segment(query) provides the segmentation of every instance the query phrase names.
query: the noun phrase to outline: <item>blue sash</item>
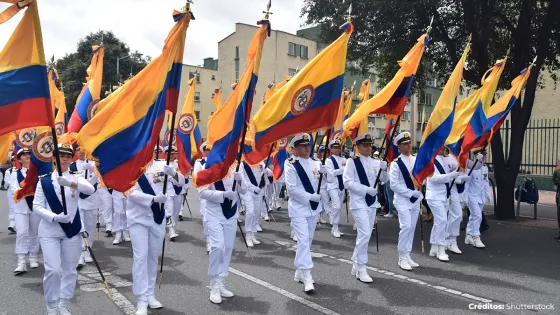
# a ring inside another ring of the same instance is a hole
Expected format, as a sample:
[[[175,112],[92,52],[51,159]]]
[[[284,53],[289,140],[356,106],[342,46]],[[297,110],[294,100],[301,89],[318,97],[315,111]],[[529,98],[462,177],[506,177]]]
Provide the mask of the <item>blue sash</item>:
[[[227,201],[230,199],[224,198],[226,200],[220,204],[222,209],[223,214],[226,219],[229,219],[234,216],[237,210],[237,203],[234,204]],[[225,187],[222,181],[223,180],[220,180],[216,182],[215,181],[214,186],[217,191],[225,191]]]
[[[70,164],[69,169],[72,172],[79,172],[77,168],[77,166],[76,162],[74,162]]]
[[[56,194],[52,179],[50,175],[40,178],[42,188],[48,204],[50,208],[53,213],[58,214],[63,213],[63,207]],[[78,234],[82,228],[80,214],[79,210],[77,208],[76,214],[71,223],[59,223],[64,232],[68,238],[72,238]]]
[[[416,190],[412,180],[409,172],[406,166],[402,161],[400,157],[399,157],[396,162],[401,172],[406,185],[408,189],[412,190]],[[411,203],[414,203],[419,199],[415,197],[410,197],[410,199],[409,199]]]
[[[307,175],[307,174],[302,166],[299,162],[299,160],[295,160],[293,164],[294,168],[295,168],[298,175],[306,192],[311,194],[315,194],[315,190],[313,188],[310,180]],[[310,205],[312,210],[316,210],[318,207],[319,203],[317,202],[310,201]]]
[[[111,195],[113,191],[113,189],[111,188],[107,188],[108,191]]]
[[[466,183],[462,183],[460,184],[456,183],[457,191],[460,194],[464,192]]]
[[[27,196],[26,195],[25,200],[30,210],[33,211],[33,204],[34,196]],[[17,180],[21,188],[21,183],[23,182],[25,178],[22,173],[22,172],[20,168],[16,173],[17,173]]]
[[[138,184],[143,192],[143,193],[154,196],[156,195],[154,191],[145,174],[142,174],[138,180]],[[157,203],[152,203],[151,208],[153,215],[155,223],[160,224],[164,221],[163,220],[165,213],[161,208],[159,204]]]
[[[366,173],[362,163],[359,157],[355,157],[354,160],[355,167],[361,184],[370,187],[370,184]],[[372,196],[368,194],[366,194],[365,199],[366,199],[366,203],[368,207],[372,206],[375,202],[376,198],[376,196]]]
[[[205,159],[201,159],[200,162],[201,165],[204,166],[206,162],[206,160]]]
[[[256,179],[251,169],[248,165],[247,163],[243,163],[244,170],[249,180],[253,186],[261,188],[264,187],[264,182],[262,177],[261,180],[261,181],[258,185]]]
[[[179,195],[181,193],[182,189],[182,187],[180,186],[172,185],[176,195]]]
[[[446,173],[443,167],[440,162],[436,159],[434,159],[434,164],[440,174],[446,174]],[[449,183],[445,183],[447,195],[447,199],[449,199],[450,195],[450,185]]]
[[[343,180],[342,175],[338,175],[335,177],[337,177],[339,189],[340,191],[344,190]],[[339,168],[339,166],[336,160],[332,155],[330,158],[332,162],[335,169],[336,170],[340,169]],[[367,178],[366,179],[367,181]]]

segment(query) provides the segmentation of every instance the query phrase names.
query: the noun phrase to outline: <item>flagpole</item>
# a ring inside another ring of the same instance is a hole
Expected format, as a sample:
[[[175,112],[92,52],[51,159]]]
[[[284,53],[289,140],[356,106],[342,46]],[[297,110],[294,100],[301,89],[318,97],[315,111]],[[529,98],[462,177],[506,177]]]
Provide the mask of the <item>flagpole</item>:
[[[97,260],[89,243],[87,239],[89,235],[87,231],[85,231],[80,233],[83,239],[85,246],[88,250],[93,261],[98,271],[107,291],[109,296],[113,297],[112,291],[111,291]]]
[[[317,192],[315,193],[320,194],[320,190],[323,178],[323,173],[321,173],[319,179],[317,191]],[[326,150],[325,149],[322,159],[322,165],[325,165],[327,153],[326,155]],[[327,138],[330,137],[332,127],[327,130]]]
[[[265,172],[268,166],[268,163],[272,153],[276,144],[277,143],[273,143],[271,146],[268,156],[266,160],[264,170],[263,168],[263,173],[261,177],[261,181],[266,181],[264,172]],[[272,213],[272,210],[269,211],[268,203],[263,193],[263,200],[265,204],[267,211],[267,213],[270,213],[270,215],[274,221],[276,221]]]
[[[391,133],[391,135],[389,141],[389,146],[392,143],[396,133],[398,126],[400,125],[401,115],[399,115]],[[382,171],[381,167],[378,172],[377,177],[375,183],[373,187],[375,189],[380,181],[380,176]],[[385,134],[381,147],[384,148],[387,138]],[[384,155],[382,162],[383,160],[384,162],[387,157],[387,151],[389,150],[385,150]]]
[[[58,147],[58,141],[55,128],[53,127],[54,123],[52,123],[51,128],[51,133],[53,141],[54,151],[53,151],[55,158],[57,171],[59,177],[62,177],[62,171]],[[67,216],[67,206],[66,202],[64,186],[60,185],[61,202],[62,202],[63,209],[63,213]]]

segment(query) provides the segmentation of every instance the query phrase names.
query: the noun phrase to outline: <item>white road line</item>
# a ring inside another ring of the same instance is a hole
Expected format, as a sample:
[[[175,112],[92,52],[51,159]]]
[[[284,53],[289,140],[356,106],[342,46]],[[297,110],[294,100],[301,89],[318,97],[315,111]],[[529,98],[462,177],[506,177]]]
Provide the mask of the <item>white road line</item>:
[[[108,293],[105,287],[97,270],[87,266],[78,273],[78,282],[82,291],[89,292],[103,291],[106,295],[107,294],[114,304],[122,310],[125,315],[135,315],[136,309],[135,305],[128,300],[124,295],[119,292],[116,288],[133,286],[131,282],[127,280],[114,275],[110,273],[103,273],[109,285],[112,292],[112,298]]]
[[[230,267],[228,271],[271,290],[284,296],[300,303],[324,314],[331,315],[341,315],[341,314],[303,298],[285,290],[275,286],[269,283],[252,276],[236,269]]]
[[[471,300],[482,303],[492,303],[493,300],[477,296],[471,294],[448,288],[443,286],[430,284],[420,280],[409,277],[404,275],[381,269],[381,268],[366,266],[367,269],[384,275],[392,277],[401,281],[405,281],[417,284],[418,285],[437,290],[453,295]],[[312,251],[311,253],[312,257],[317,258],[328,258],[336,260],[345,263],[349,264],[353,264],[353,262],[349,260],[336,257]],[[295,252],[297,245],[292,242],[282,241],[274,241],[278,244],[287,247]]]

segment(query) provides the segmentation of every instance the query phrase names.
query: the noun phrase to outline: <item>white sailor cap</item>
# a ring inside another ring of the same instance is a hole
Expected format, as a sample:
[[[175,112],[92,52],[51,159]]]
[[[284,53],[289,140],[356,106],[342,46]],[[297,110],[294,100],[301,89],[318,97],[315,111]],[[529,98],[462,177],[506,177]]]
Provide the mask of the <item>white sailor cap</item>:
[[[325,151],[325,146],[321,145],[320,147],[319,145],[318,152],[322,152]]]
[[[19,149],[18,150],[16,154],[18,159],[22,154],[26,154],[26,153],[30,154],[30,150],[27,148],[24,147]]]
[[[295,147],[298,145],[306,145],[310,144],[310,139],[311,139],[310,135],[306,133],[302,133],[297,135],[292,138],[290,143],[291,147]]]
[[[58,147],[59,154],[63,154],[61,153],[73,155],[74,154],[74,150],[71,144],[61,143],[60,144],[59,142]]]
[[[203,152],[207,149],[206,142],[204,142],[200,145],[199,149],[202,153]]]
[[[411,143],[411,136],[410,132],[406,131],[404,131],[395,137],[395,138],[393,142],[396,145]]]
[[[371,135],[367,133],[365,133],[358,135],[354,140],[354,144],[358,145],[359,144],[370,144],[372,143],[372,139]]]
[[[175,145],[174,147],[172,144],[171,148],[171,152],[173,153],[177,153],[177,149]],[[169,146],[165,146],[163,149],[164,152],[167,152],[169,150]]]
[[[154,152],[159,152],[157,151],[161,152],[164,152],[164,150],[162,146],[156,145],[154,148]]]
[[[335,139],[331,141],[330,141],[328,145],[329,150],[330,149],[334,146],[341,146],[341,141],[339,139]]]

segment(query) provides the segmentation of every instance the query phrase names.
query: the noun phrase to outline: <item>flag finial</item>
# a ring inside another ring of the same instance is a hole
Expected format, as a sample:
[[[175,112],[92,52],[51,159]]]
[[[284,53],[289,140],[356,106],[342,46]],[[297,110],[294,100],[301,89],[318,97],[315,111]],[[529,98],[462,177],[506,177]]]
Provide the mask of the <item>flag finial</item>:
[[[271,5],[271,0],[268,1],[268,2],[266,11],[261,12],[265,14],[264,20],[265,18],[265,20],[269,19],[269,15],[274,13],[270,11]]]
[[[351,2],[348,9],[348,13],[349,14],[345,15],[347,22],[351,22],[353,17],[356,17],[352,15],[352,4]]]
[[[426,34],[429,35],[429,34],[432,29],[432,25],[434,20],[434,16],[432,15],[430,23],[427,29]]]

